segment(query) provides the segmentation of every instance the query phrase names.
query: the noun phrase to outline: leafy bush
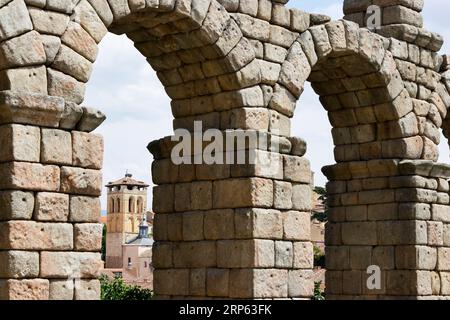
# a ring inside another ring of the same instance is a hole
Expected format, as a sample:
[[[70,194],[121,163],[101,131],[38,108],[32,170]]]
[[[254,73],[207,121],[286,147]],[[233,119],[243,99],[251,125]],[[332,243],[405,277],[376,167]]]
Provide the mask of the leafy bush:
[[[316,267],[320,267],[324,268],[325,266],[325,255],[320,248],[319,248],[315,246],[313,247],[314,257],[314,266]]]
[[[315,282],[314,283],[314,289],[313,300],[325,300],[325,296],[324,298],[323,292],[321,292],[321,285],[322,281],[317,281]]]
[[[150,289],[145,289],[135,285],[126,285],[121,277],[115,277],[114,279],[110,279],[106,276],[102,276],[100,279],[101,285],[101,300],[148,300],[152,299],[153,293]]]

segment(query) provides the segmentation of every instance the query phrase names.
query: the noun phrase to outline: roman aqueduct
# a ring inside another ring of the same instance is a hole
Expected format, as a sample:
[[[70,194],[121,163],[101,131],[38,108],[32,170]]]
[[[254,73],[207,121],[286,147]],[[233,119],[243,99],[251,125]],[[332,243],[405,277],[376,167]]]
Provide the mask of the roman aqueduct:
[[[236,130],[241,129],[265,132],[270,142],[281,146],[279,151],[257,150],[258,156],[273,159],[274,166],[244,165],[173,165],[170,159],[172,143],[169,136],[148,145],[156,161],[152,164],[154,187],[154,287],[158,298],[309,298],[312,294],[312,246],[308,232],[311,206],[310,169],[302,139],[290,136],[290,122],[306,81],[311,82],[330,118],[336,164],[322,168],[327,178],[329,217],[326,233],[327,255],[327,299],[445,298],[450,296],[450,241],[449,166],[437,163],[440,130],[449,135],[447,109],[450,105],[450,61],[438,53],[443,43],[442,36],[424,29],[421,15],[424,0],[344,0],[344,20],[332,21],[326,16],[288,8],[286,0],[0,0],[0,205],[0,299],[98,299],[101,228],[98,223],[103,143],[100,136],[91,132],[105,120],[103,112],[81,105],[100,41],[109,32],[127,35],[152,66],[172,101],[173,127],[192,130],[194,121],[202,121],[204,129]],[[377,4],[382,10],[381,26],[371,32],[365,26],[368,6]],[[374,264],[381,268],[381,289],[367,289],[367,267]]]

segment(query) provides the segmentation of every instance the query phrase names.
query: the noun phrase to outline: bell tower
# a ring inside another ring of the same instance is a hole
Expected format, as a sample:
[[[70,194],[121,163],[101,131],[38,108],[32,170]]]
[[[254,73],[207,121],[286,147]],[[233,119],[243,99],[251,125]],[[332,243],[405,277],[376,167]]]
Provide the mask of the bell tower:
[[[143,215],[147,210],[146,206],[147,200],[147,190],[149,185],[143,182],[133,179],[131,174],[127,173],[124,178],[107,184],[107,224],[106,247],[106,268],[122,268],[122,245],[135,237],[139,234],[139,226]]]

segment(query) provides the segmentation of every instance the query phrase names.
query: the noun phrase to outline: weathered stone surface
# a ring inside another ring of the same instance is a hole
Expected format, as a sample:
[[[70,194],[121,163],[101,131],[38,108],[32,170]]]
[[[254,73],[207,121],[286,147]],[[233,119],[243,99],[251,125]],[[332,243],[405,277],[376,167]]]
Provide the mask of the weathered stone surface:
[[[44,163],[66,165],[72,165],[72,141],[71,134],[66,131],[54,129],[42,129],[41,157],[41,161]]]
[[[213,184],[213,204],[215,208],[227,208],[250,207],[254,205],[265,207],[271,207],[273,203],[273,184],[272,180],[257,178],[243,178],[241,179],[235,179],[216,181]]]
[[[21,162],[10,162],[6,163],[0,164],[0,175],[7,178],[0,181],[0,189],[17,189],[39,191],[58,191],[60,183],[60,172],[59,168],[55,166]]]
[[[11,279],[7,280],[2,279],[0,282],[0,300],[49,300],[49,281],[44,279],[37,279],[15,280]]]
[[[101,260],[99,253],[69,252],[51,252],[43,251],[41,254],[41,263],[40,276],[46,278],[66,278],[70,277],[74,278],[78,277],[85,278],[95,278],[99,276],[99,271],[103,263]]]
[[[29,278],[38,277],[39,273],[39,252],[15,251],[0,251],[0,262],[2,266],[0,273],[0,278]]]
[[[103,164],[103,157],[104,145],[102,136],[95,134],[90,133],[78,132],[72,132],[73,152],[73,164],[80,167],[92,169],[101,169]]]
[[[2,91],[0,94],[0,106],[1,110],[0,115],[0,123],[16,123],[36,125],[40,125],[48,127],[57,127],[61,118],[61,115],[64,109],[64,103],[63,99],[34,93],[30,93],[7,91]]]
[[[101,212],[100,200],[98,198],[83,196],[70,196],[70,211],[69,220],[72,222],[97,222]]]
[[[270,239],[283,239],[283,223],[282,214],[280,211],[267,209],[255,209],[236,209],[234,218],[236,238],[249,239],[253,238]]]
[[[24,1],[19,0],[15,0],[8,3],[0,8],[0,16],[1,20],[0,25],[0,41],[8,39],[26,32],[33,29],[33,26],[26,6]]]
[[[40,143],[41,135],[39,127],[19,125],[14,124],[12,125],[6,125],[0,126],[0,162],[12,161],[16,161],[39,162],[40,158]]]
[[[32,192],[12,191],[2,191],[0,194],[0,221],[13,220],[27,220],[32,218],[34,207],[35,200]]]
[[[102,176],[100,171],[90,169],[86,169],[69,167],[61,167],[61,191],[73,194],[95,196],[99,196],[101,192]]]
[[[96,224],[87,223],[83,224],[74,224],[74,249],[77,251],[97,251],[101,250],[102,242],[102,236],[103,224]]]
[[[32,250],[71,250],[73,247],[73,232],[71,224],[61,223],[40,223],[33,221],[10,221],[0,223],[0,248],[5,249]]]
[[[79,104],[84,100],[85,87],[84,83],[78,81],[72,77],[51,68],[47,68],[48,86],[48,93],[53,96],[61,97],[69,101],[74,102]]]
[[[41,192],[36,195],[35,201],[34,218],[39,221],[67,221],[69,214],[69,195],[64,194],[54,193]]]
[[[41,64],[46,62],[46,57],[43,44],[39,34],[35,30],[30,32],[6,41],[0,44],[0,69],[23,66],[36,65]]]
[[[72,279],[69,279],[65,280],[50,280],[49,295],[49,300],[73,300],[74,296],[74,280]]]
[[[19,68],[7,69],[0,71],[0,90],[9,90],[17,92],[42,94],[46,95],[48,93],[47,86],[47,79],[46,68],[43,66],[33,66],[29,67],[23,67]]]
[[[99,300],[100,298],[100,294],[101,290],[100,281],[96,279],[91,280],[79,279],[75,279],[75,289],[74,296],[75,300]]]

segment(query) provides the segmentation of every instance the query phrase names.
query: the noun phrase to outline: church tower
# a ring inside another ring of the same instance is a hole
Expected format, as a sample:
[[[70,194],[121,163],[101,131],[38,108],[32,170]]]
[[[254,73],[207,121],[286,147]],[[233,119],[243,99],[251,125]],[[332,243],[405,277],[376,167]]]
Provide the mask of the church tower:
[[[137,237],[139,233],[139,227],[143,216],[146,212],[147,192],[148,185],[144,182],[133,179],[131,174],[127,173],[124,178],[107,184],[107,223],[106,246],[106,268],[122,268],[122,245]]]

